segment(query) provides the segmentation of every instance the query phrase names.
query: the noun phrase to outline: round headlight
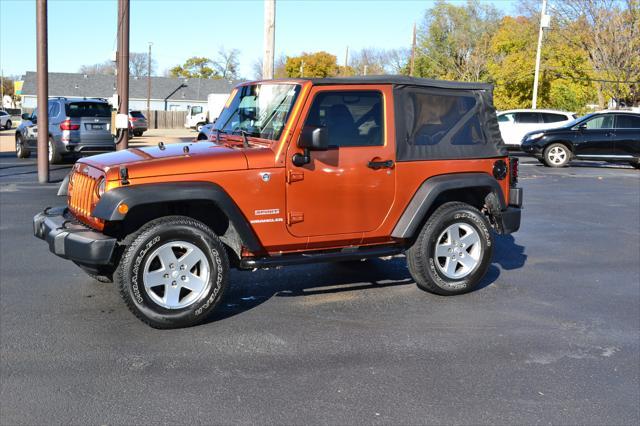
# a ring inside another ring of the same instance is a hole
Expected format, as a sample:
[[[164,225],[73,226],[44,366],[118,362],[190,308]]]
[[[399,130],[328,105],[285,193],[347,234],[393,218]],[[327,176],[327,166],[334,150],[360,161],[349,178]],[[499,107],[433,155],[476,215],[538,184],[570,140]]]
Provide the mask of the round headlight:
[[[100,179],[97,186],[96,187],[96,191],[97,195],[99,198],[104,194],[106,186],[106,181],[104,178],[100,178]]]

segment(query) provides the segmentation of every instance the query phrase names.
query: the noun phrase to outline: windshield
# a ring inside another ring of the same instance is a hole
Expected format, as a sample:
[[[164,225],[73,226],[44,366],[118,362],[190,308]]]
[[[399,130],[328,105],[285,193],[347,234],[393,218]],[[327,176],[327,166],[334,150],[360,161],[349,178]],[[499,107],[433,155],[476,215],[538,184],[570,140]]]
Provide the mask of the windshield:
[[[278,140],[289,116],[300,90],[300,86],[291,84],[253,84],[239,87],[234,96],[221,113],[215,124],[214,129],[229,133],[245,131],[247,135],[273,140]]]

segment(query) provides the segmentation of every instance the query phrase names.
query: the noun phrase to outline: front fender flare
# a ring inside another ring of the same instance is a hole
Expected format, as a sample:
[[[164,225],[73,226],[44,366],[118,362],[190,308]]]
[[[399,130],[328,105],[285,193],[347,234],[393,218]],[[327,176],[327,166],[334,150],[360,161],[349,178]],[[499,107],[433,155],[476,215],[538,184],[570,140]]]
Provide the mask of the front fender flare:
[[[173,182],[169,183],[144,184],[118,187],[105,193],[97,204],[92,214],[93,216],[106,221],[123,221],[126,215],[119,212],[117,207],[124,203],[130,209],[147,204],[186,201],[210,201],[217,205],[225,214],[241,238],[243,245],[253,252],[258,252],[263,248],[249,223],[239,208],[229,195],[218,184],[207,182]]]
[[[439,195],[446,191],[454,189],[473,188],[480,188],[487,189],[496,195],[501,209],[506,209],[506,205],[502,191],[496,179],[485,173],[458,173],[456,174],[438,175],[425,180],[421,185],[416,192],[395,226],[391,236],[400,239],[407,239],[415,236],[424,220],[430,208]]]

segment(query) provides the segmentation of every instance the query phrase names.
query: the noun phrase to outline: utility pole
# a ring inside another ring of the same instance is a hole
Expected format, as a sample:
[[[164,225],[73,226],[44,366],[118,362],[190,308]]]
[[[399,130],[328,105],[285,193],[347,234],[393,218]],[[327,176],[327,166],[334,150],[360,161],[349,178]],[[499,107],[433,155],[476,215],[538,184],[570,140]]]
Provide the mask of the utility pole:
[[[347,46],[346,49],[345,58],[345,62],[343,75],[346,76],[347,74],[348,61],[349,53],[349,46]]]
[[[49,180],[49,169],[48,154],[49,150],[48,141],[48,45],[47,12],[47,0],[36,0],[36,19],[37,41],[37,97],[38,117],[37,126],[38,130],[37,135],[37,157],[38,183],[47,183]]]
[[[264,79],[274,79],[274,57],[275,53],[274,49],[275,43],[275,0],[264,0],[264,35],[263,37],[264,51],[262,77]]]
[[[129,31],[130,27],[129,20],[129,0],[118,0],[118,34],[117,77],[117,89],[119,101],[118,114],[121,118],[116,117],[116,123],[119,128],[118,137],[116,144],[118,150],[128,149],[128,135],[129,93]]]
[[[536,60],[533,91],[532,108],[535,109],[537,108],[537,96],[539,81],[539,72],[541,56],[541,51],[544,29],[549,28],[550,18],[546,13],[547,0],[542,0],[542,6],[538,42],[537,47]]]
[[[150,107],[151,87],[151,49],[153,44],[152,42],[148,42],[148,56],[147,89],[147,120],[150,120]]]
[[[412,76],[414,75],[415,63],[416,43],[416,25],[415,22],[413,26],[412,45],[411,53],[410,66],[409,75]]]

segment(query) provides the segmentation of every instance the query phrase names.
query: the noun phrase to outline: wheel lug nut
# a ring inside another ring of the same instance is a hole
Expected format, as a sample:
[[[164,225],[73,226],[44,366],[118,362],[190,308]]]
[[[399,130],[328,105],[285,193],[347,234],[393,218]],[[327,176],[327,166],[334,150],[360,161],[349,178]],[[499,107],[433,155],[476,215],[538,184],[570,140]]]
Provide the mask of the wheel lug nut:
[[[452,247],[451,249],[450,247],[448,250],[449,253],[452,253],[453,251]]]
[[[169,278],[169,274],[166,274],[166,273],[162,276],[166,279]]]
[[[170,269],[175,269],[175,265],[172,263],[169,265]]]
[[[184,270],[185,269],[185,265],[180,265],[180,270]]]
[[[176,281],[172,281],[172,286],[176,286],[177,285]]]
[[[181,280],[184,281],[186,281],[187,277],[186,279],[186,276],[181,276]]]

